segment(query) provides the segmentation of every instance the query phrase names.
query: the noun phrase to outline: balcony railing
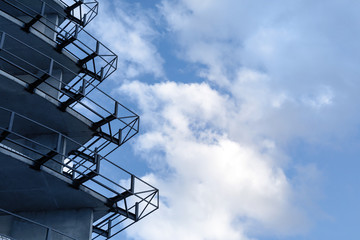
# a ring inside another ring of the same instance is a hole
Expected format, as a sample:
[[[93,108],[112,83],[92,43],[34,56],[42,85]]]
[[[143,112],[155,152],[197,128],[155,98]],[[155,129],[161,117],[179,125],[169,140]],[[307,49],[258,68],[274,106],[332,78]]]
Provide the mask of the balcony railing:
[[[64,11],[69,19],[81,25],[81,26],[85,26],[93,19],[97,16],[98,12],[98,2],[95,0],[88,1],[78,0],[59,0],[65,7]]]
[[[105,151],[112,152],[139,132],[139,116],[98,88],[84,78],[78,77],[77,82],[69,85],[63,82],[62,78],[58,76],[53,72],[56,70],[62,70],[62,76],[70,75],[77,76],[77,74],[62,64],[56,61],[50,57],[19,40],[3,32],[0,32],[0,58],[1,70],[20,80],[29,92],[38,92],[45,96],[57,104],[60,110],[64,111],[68,108],[91,121],[93,123],[91,127],[94,131],[95,135],[92,141],[88,143],[88,146],[97,146],[100,151]],[[33,59],[34,59],[43,66],[36,66]],[[23,51],[16,50],[21,48]]]
[[[98,13],[98,4],[97,0],[84,1],[82,0],[57,0],[53,1],[43,0],[32,0],[30,4],[25,1],[21,0],[1,0],[16,8],[23,9],[23,10],[39,14],[42,18],[45,13],[49,13],[58,15],[61,19],[61,21],[71,21],[79,25],[84,27],[96,17]]]
[[[109,238],[158,209],[159,205],[159,191],[154,187],[99,154],[96,150],[92,150],[83,146],[72,139],[50,128],[19,114],[7,109],[0,107],[0,115],[2,119],[0,126],[0,149],[14,153],[20,157],[31,161],[31,167],[35,169],[41,169],[45,168],[49,171],[54,171],[66,177],[74,188],[86,188],[100,195],[107,200],[103,203],[109,208],[109,213],[93,224],[94,238],[102,237]],[[26,133],[29,129],[39,132],[46,133],[47,138],[37,138],[32,134]],[[72,150],[64,150],[68,148]]]
[[[36,222],[27,218],[21,216],[10,212],[0,208],[0,217],[6,216],[7,217],[11,217],[13,221],[18,223],[19,224],[24,223],[28,226],[32,226],[32,234],[37,233],[37,239],[40,240],[50,240],[54,239],[71,240],[77,240],[59,231],[52,228]],[[1,233],[0,231],[0,240],[16,240],[16,238],[11,234],[13,233]]]
[[[72,56],[81,70],[78,77],[72,82],[76,84],[78,78],[86,78],[87,81],[95,85],[99,84],[115,71],[117,67],[117,56],[108,48],[81,27],[75,22],[57,8],[48,3],[43,0],[34,0],[31,5],[22,3],[20,0],[0,0],[0,4],[5,6],[3,10],[24,24],[22,28],[26,31],[34,30],[35,31],[56,44],[56,50],[60,52],[64,51]],[[56,11],[59,16],[65,20],[59,25],[56,20],[52,19],[45,14],[46,10],[51,11]],[[95,4],[92,8],[97,14],[97,2],[91,2],[87,4]],[[81,1],[70,0],[76,5]]]

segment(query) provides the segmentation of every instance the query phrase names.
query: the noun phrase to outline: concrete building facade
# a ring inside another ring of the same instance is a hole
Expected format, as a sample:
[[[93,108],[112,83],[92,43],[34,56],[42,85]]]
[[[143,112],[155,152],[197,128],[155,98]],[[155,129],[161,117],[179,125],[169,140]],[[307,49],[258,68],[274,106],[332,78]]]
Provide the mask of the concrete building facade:
[[[97,16],[98,6],[97,1],[69,0],[0,0],[0,173],[0,239],[32,240],[71,239],[83,240],[94,239],[109,239],[157,209],[159,202],[159,191],[155,188],[116,164],[116,159],[109,161],[107,156],[139,132],[139,116],[98,88],[116,70],[117,56],[83,28]]]

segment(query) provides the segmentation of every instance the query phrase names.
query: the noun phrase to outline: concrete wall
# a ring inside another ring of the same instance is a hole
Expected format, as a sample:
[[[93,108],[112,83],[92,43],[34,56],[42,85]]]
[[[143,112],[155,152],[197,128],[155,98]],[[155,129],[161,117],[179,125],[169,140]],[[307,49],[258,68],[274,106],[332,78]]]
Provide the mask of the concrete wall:
[[[93,217],[93,213],[92,209],[77,209],[73,210],[50,211],[32,212],[22,212],[17,214],[58,231],[78,240],[87,240],[91,239]],[[44,227],[21,219],[8,216],[0,216],[0,233],[1,233],[18,240],[70,240],[70,238]]]
[[[13,217],[12,216],[4,215],[2,216],[0,216],[0,233],[7,235],[9,235],[11,230],[13,219]]]
[[[39,21],[35,23],[32,27],[34,28],[45,35],[49,38],[53,40],[56,40],[56,35],[54,31],[59,22],[59,16],[54,14],[49,14],[45,15],[45,18],[42,18],[41,22]],[[31,18],[28,16],[19,16],[18,18],[25,22],[30,22],[32,18]],[[44,22],[45,24],[41,23]]]

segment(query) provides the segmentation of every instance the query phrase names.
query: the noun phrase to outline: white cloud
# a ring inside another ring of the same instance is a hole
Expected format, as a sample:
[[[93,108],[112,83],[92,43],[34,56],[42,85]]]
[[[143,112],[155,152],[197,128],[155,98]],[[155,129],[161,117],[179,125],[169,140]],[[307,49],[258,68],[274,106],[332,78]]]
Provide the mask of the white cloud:
[[[304,233],[311,223],[307,211],[319,189],[311,189],[318,182],[320,173],[315,165],[296,166],[297,175],[291,179],[284,174],[289,164],[294,164],[285,151],[285,146],[294,139],[317,144],[337,144],[334,139],[344,138],[357,127],[360,117],[354,103],[359,101],[357,81],[360,71],[356,63],[360,52],[353,40],[357,27],[350,18],[357,16],[356,12],[344,7],[340,0],[325,5],[309,0],[303,1],[227,0],[223,1],[207,0],[201,1],[180,0],[162,2],[159,11],[166,18],[169,38],[176,41],[178,57],[196,66],[203,83],[182,83],[168,82],[151,85],[137,81],[124,83],[119,89],[120,94],[131,97],[137,102],[141,112],[143,130],[136,143],[137,151],[148,160],[155,173],[149,177],[150,181],[161,190],[162,202],[160,210],[128,230],[128,235],[136,239],[192,239],[196,240],[213,239],[249,239],[264,234],[288,235]],[[163,77],[162,60],[152,39],[158,34],[151,26],[147,13],[139,10],[130,15],[118,9],[117,13],[122,19],[103,18],[115,31],[103,36],[110,41],[119,40],[118,52],[123,53],[123,66],[126,70],[126,77],[135,77],[146,72]],[[348,26],[352,31],[341,26]]]
[[[237,120],[229,117],[238,111],[229,97],[220,94],[205,83],[193,84],[177,84],[172,82],[150,85],[138,82],[134,82],[122,86],[120,90],[121,94],[127,93],[138,101],[143,112],[142,121],[148,130],[139,137],[136,150],[155,165],[169,170],[154,178],[152,183],[161,189],[162,206],[158,213],[151,217],[151,222],[145,221],[127,232],[136,239],[238,239],[249,239],[248,232],[263,231],[280,234],[296,233],[307,228],[306,214],[302,213],[296,205],[291,184],[279,166],[281,155],[273,141],[267,139],[257,146],[244,142],[239,142],[228,136],[227,125]],[[239,122],[238,129],[242,129],[245,125]]]
[[[353,42],[358,36],[353,19],[358,17],[346,2],[337,0],[325,5],[312,1],[240,1],[234,0],[216,1],[212,0],[200,1],[180,0],[178,1],[162,1],[161,10],[168,22],[170,34],[176,36],[179,54],[183,59],[199,66],[198,73],[205,81],[210,81],[222,91],[228,92],[236,100],[235,105],[242,109],[235,120],[248,123],[248,129],[258,132],[250,136],[266,136],[277,141],[285,142],[297,137],[320,143],[329,138],[342,135],[346,132],[351,132],[360,118],[352,103],[360,100],[357,92],[359,88],[358,82],[359,70],[356,64],[360,52]],[[248,131],[233,131],[229,128],[236,136],[250,135]],[[346,117],[339,120],[339,114]]]
[[[117,74],[121,74],[123,78],[136,78],[144,74],[151,74],[157,77],[164,77],[163,60],[152,42],[152,40],[159,35],[153,27],[152,14],[142,9],[130,6],[122,1],[116,1],[116,3],[111,3],[108,1],[102,1],[99,5],[100,7],[98,16],[87,28],[98,36],[101,41],[119,56],[119,62]]]
[[[303,97],[303,102],[306,104],[308,104],[314,108],[318,108],[317,109],[327,105],[331,105],[333,101],[333,91],[328,87],[324,87],[323,89],[319,89],[319,93],[318,93],[314,96],[309,96]]]

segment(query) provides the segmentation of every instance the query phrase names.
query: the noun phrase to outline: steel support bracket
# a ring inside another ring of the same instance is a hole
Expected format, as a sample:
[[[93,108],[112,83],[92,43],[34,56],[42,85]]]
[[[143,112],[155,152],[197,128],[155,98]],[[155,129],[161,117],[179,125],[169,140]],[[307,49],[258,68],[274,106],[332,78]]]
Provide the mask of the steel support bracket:
[[[110,208],[110,212],[113,212],[119,214],[128,218],[134,221],[137,221],[138,220],[138,216],[137,215],[126,210],[116,206],[117,207],[114,207]]]
[[[120,138],[115,138],[115,137],[100,130],[100,131],[95,132],[94,135],[95,136],[97,136],[104,139],[117,145],[120,146],[122,143]],[[91,130],[94,130],[92,127]]]
[[[64,112],[65,112],[66,108],[72,104],[82,99],[85,96],[81,93],[79,93],[74,95],[70,97],[69,98],[69,99],[64,102],[61,103],[59,107],[60,110]]]
[[[51,151],[39,159],[34,161],[34,164],[30,167],[37,170],[40,170],[40,167],[48,161],[54,157],[58,154],[56,151],[53,150]]]
[[[88,70],[88,69],[81,66],[82,67],[80,71],[79,72],[79,73],[83,73],[95,79],[95,80],[99,80],[97,81],[101,82],[103,81],[103,68],[101,69],[101,73],[100,75],[92,71]]]
[[[84,64],[98,56],[98,53],[96,52],[94,52],[84,58],[79,60],[78,62],[78,66],[82,67]]]
[[[93,225],[93,229],[92,229],[94,233],[95,233],[106,238],[109,238],[110,237],[109,230],[104,230],[98,227],[94,226]]]
[[[97,162],[96,161],[96,158],[77,150],[73,150],[69,152],[69,155],[74,155],[79,157],[87,161],[89,161],[93,163]]]
[[[45,81],[51,76],[47,73],[43,74],[42,76],[32,83],[28,84],[28,86],[26,88],[27,91],[31,93],[34,93],[35,89],[41,84],[45,82]]]
[[[22,29],[26,32],[30,32],[30,28],[43,17],[45,13],[45,8],[46,4],[47,3],[43,2],[41,8],[41,12],[39,13],[28,22],[24,24],[23,28]]]
[[[82,5],[83,4],[83,0],[80,0],[76,1],[73,5],[69,6],[68,7],[64,9],[64,11],[66,14],[68,19],[69,19],[82,26],[86,25],[85,24],[85,22],[80,19],[77,18],[72,15],[71,12],[76,8]]]
[[[7,139],[6,138],[10,133],[11,132],[4,130],[6,131],[3,131],[0,135],[0,144],[3,140]]]
[[[95,130],[104,125],[116,119],[117,117],[114,115],[110,115],[105,118],[97,122],[93,123],[91,129],[94,130]]]
[[[72,185],[74,188],[79,189],[80,185],[93,178],[99,175],[98,174],[96,171],[92,171],[88,173],[77,179],[74,179]]]

